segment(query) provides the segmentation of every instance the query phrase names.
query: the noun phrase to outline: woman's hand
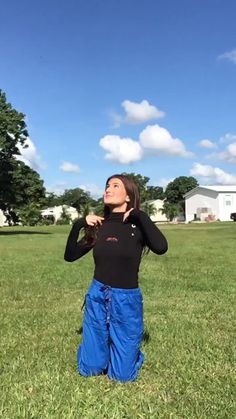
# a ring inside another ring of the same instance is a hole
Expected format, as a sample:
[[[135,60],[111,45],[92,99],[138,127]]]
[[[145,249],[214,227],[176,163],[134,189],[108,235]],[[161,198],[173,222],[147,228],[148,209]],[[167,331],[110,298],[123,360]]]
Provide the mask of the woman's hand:
[[[87,215],[85,219],[86,219],[86,223],[90,226],[94,226],[98,224],[100,224],[101,226],[103,219],[104,221],[104,217],[99,216],[95,215]]]
[[[126,212],[125,213],[123,217],[123,222],[125,222],[125,221],[128,217],[130,215],[131,211],[133,211],[134,208],[132,208]]]

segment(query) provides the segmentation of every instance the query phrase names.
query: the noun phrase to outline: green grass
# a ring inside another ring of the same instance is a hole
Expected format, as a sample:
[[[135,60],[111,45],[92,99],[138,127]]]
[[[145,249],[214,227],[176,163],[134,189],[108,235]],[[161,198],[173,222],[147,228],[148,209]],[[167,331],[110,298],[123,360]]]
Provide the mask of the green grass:
[[[106,376],[83,378],[76,373],[76,349],[82,337],[77,332],[82,322],[81,304],[94,271],[91,254],[72,264],[63,261],[64,248],[69,230],[67,226],[31,228],[0,228],[0,297],[1,301],[0,360],[0,417],[5,419],[90,418],[198,418],[236,418],[235,391],[235,374],[236,354],[235,350],[236,264],[236,222],[191,225],[166,225],[160,227],[169,240],[169,253],[159,257],[151,253],[143,258],[140,273],[140,283],[144,298],[145,328],[151,337],[143,346],[145,362],[135,383],[122,384],[109,381]]]

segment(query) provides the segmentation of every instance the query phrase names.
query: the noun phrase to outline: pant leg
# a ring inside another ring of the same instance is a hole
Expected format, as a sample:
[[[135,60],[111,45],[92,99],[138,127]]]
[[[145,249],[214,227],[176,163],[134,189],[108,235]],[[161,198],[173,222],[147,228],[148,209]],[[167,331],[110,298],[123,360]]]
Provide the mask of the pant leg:
[[[92,284],[88,291],[85,301],[85,307],[83,323],[83,339],[77,353],[78,370],[81,375],[86,376],[98,375],[104,372],[107,368],[109,360],[108,330],[106,320],[106,311],[104,303],[104,296],[99,287],[92,283]]]
[[[124,293],[113,289],[112,292],[111,318],[110,325],[110,336],[111,340],[110,351],[110,360],[108,368],[108,378],[123,382],[130,381],[134,381],[137,377],[138,371],[142,364],[144,359],[144,356],[140,349],[143,333],[143,303],[140,289],[128,290]]]

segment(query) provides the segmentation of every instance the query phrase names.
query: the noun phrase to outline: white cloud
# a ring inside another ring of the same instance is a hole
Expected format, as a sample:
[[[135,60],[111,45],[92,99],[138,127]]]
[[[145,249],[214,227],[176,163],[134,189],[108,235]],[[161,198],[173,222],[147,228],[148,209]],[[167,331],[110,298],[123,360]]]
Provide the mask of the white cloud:
[[[214,167],[207,165],[203,165],[199,163],[195,163],[190,171],[190,175],[196,176],[201,178],[207,183],[213,183],[225,185],[229,185],[236,184],[236,175],[233,175],[225,172],[221,169],[216,167]]]
[[[234,63],[235,65],[236,63],[236,49],[233,49],[233,50],[226,52],[218,56],[218,59],[221,59],[229,61]]]
[[[227,132],[224,136],[220,137],[219,142],[221,144],[235,142],[236,140],[236,134],[228,133]]]
[[[55,184],[50,186],[46,186],[46,188],[47,192],[52,193],[53,193],[59,196],[63,194],[66,188],[67,184],[66,182],[58,182]]]
[[[161,178],[160,180],[156,182],[156,185],[162,187],[164,188],[162,189],[166,189],[167,185],[175,179],[173,178],[168,179],[166,178]]]
[[[142,159],[143,153],[142,149],[139,143],[129,138],[122,138],[118,136],[114,135],[106,135],[101,139],[99,143],[102,148],[107,152],[105,156],[106,159],[124,164],[128,164]]]
[[[122,106],[125,110],[126,114],[124,121],[129,124],[140,124],[146,122],[150,120],[161,118],[165,116],[165,113],[149,103],[147,100],[144,100],[139,103],[136,103],[129,100],[126,100],[122,102]]]
[[[171,135],[165,128],[158,126],[160,125],[154,124],[156,125],[148,126],[141,132],[139,137],[142,147],[153,150],[159,154],[160,153],[177,156],[184,157],[192,157],[193,153],[187,151],[184,144],[180,139],[174,138]]]
[[[79,173],[80,171],[80,167],[78,165],[68,162],[64,162],[60,165],[60,169],[65,172],[75,173]]]
[[[17,146],[21,154],[22,155],[15,155],[16,159],[22,161],[27,165],[36,171],[40,169],[44,169],[45,168],[45,164],[41,161],[41,158],[37,151],[36,147],[31,139],[28,137],[25,142],[25,145],[29,146],[25,148],[19,143],[18,142]]]
[[[97,199],[98,198],[102,197],[104,190],[97,186],[98,185],[92,184],[88,184],[84,185],[79,185],[79,188],[83,189],[85,192],[89,192],[92,197]]]
[[[201,140],[199,143],[199,146],[203,148],[210,149],[217,148],[217,144],[207,139],[203,139],[205,140]]]
[[[236,163],[236,142],[229,144],[223,152],[217,154],[218,157],[222,160],[224,160],[228,162],[229,163]]]

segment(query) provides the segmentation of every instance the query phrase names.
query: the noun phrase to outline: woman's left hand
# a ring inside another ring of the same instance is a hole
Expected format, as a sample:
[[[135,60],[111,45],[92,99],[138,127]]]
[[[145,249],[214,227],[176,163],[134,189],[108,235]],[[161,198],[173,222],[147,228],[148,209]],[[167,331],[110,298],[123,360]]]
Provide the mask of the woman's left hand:
[[[129,209],[131,210],[126,211],[123,217],[123,222],[125,222],[125,221],[128,217],[130,215],[131,211],[133,211],[134,208]]]

